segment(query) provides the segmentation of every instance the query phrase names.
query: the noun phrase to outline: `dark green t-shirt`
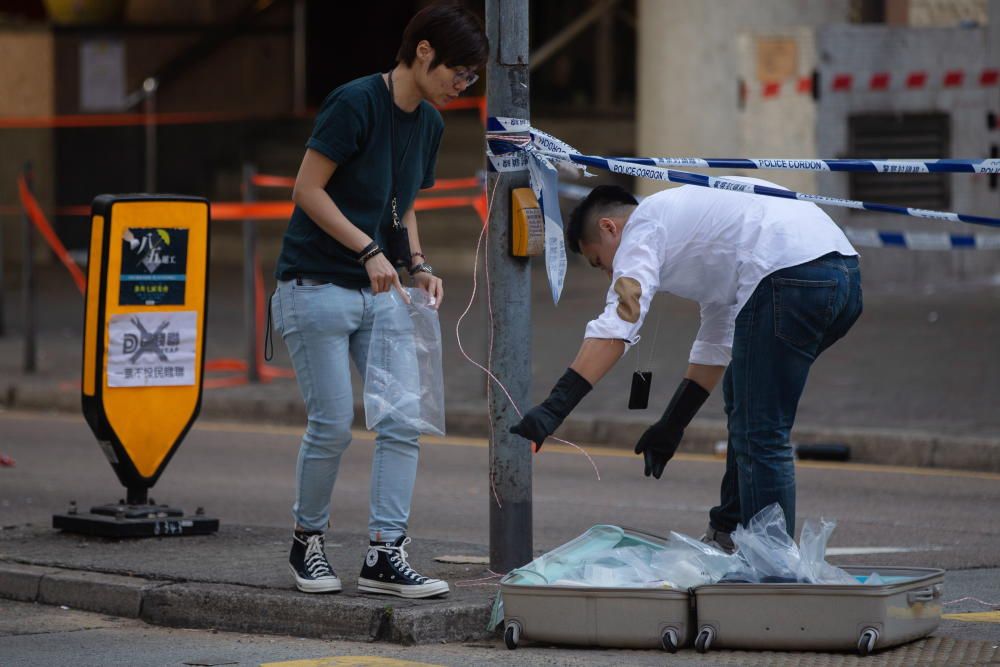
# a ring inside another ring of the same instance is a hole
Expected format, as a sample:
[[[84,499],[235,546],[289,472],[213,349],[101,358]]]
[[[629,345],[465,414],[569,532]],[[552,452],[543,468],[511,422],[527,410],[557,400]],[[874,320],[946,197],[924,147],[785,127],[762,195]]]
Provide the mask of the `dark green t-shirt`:
[[[375,74],[352,81],[337,88],[326,98],[318,114],[312,134],[306,145],[336,163],[337,167],[325,189],[346,218],[385,248],[384,234],[391,226],[391,112],[396,114],[396,144],[398,213],[401,217],[410,207],[419,189],[433,187],[437,152],[443,131],[443,121],[439,112],[424,100],[412,114],[394,105],[381,74]],[[296,206],[285,234],[276,269],[277,279],[288,280],[299,276],[326,280],[345,287],[359,288],[371,285],[366,270],[357,263],[355,253],[324,232],[300,207]]]

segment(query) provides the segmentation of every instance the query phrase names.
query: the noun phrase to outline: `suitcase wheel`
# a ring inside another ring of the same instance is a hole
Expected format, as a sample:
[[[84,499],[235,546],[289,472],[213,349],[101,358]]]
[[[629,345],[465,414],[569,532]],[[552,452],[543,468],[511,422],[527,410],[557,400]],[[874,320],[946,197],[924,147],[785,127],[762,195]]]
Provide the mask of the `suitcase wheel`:
[[[869,627],[862,631],[857,644],[857,651],[860,656],[866,656],[873,652],[877,641],[879,637],[879,632],[874,628]]]
[[[665,631],[661,638],[661,645],[663,649],[670,653],[676,653],[678,649],[678,639],[676,631],[671,628]]]
[[[519,623],[515,621],[511,621],[506,624],[504,635],[504,642],[508,650],[516,650],[520,637],[521,631],[521,627]]]
[[[711,626],[703,626],[700,630],[695,640],[695,647],[698,653],[704,653],[708,651],[714,638],[715,632]]]

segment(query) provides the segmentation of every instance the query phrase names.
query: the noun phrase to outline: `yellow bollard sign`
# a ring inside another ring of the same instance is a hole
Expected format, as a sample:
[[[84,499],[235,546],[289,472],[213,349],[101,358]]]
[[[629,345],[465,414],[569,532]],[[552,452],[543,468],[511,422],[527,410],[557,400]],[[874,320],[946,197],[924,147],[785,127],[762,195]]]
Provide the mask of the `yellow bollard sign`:
[[[200,408],[203,376],[209,245],[209,203],[201,198],[153,195],[101,196],[93,201],[86,301],[82,383],[83,414],[128,494],[130,505],[146,504],[146,492],[156,481],[194,421]]]

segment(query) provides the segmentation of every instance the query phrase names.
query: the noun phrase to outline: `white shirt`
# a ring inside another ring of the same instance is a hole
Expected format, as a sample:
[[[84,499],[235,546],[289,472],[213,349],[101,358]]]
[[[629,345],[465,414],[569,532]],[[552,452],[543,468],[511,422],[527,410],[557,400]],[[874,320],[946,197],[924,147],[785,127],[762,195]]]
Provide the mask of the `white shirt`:
[[[621,242],[613,260],[612,282],[604,312],[586,326],[585,338],[624,339],[627,348],[638,342],[640,330],[655,292],[662,291],[699,302],[702,322],[689,356],[690,363],[725,366],[730,362],[736,317],[763,278],[780,269],[800,264],[835,251],[847,257],[858,254],[834,221],[813,203],[687,185],[659,192],[644,199],[634,210],[624,227]],[[782,187],[760,179],[741,177],[727,178],[774,187]]]

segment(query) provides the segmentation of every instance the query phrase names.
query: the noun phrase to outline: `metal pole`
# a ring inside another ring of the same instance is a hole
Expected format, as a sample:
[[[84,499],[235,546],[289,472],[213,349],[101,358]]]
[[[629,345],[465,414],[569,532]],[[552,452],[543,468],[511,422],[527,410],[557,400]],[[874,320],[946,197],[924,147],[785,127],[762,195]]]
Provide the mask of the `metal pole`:
[[[0,339],[6,334],[6,327],[5,323],[6,319],[4,295],[6,286],[5,277],[5,266],[4,257],[5,253],[4,240],[4,219],[0,216]]]
[[[152,76],[143,81],[143,90],[144,94],[143,105],[145,117],[144,137],[145,141],[145,182],[144,189],[146,193],[155,193],[157,189],[157,144],[155,116],[156,104],[156,94],[158,87],[158,80]]]
[[[595,82],[595,95],[596,107],[600,111],[605,113],[613,109],[614,89],[614,77],[616,45],[614,39],[615,16],[612,9],[601,15],[597,25],[596,53]]]
[[[503,382],[520,409],[527,407],[530,396],[531,368],[530,266],[527,260],[510,256],[510,192],[513,187],[524,187],[530,183],[526,172],[503,173],[500,191],[495,194],[489,220],[488,249],[490,256],[490,294],[494,308],[492,372]],[[510,434],[509,429],[519,418],[502,391],[492,387],[488,401],[493,429],[490,445],[490,467],[494,494],[490,492],[490,564],[494,571],[507,572],[532,560],[532,476],[531,445],[527,440]],[[486,26],[491,51],[487,69],[487,115],[529,118],[528,29],[529,0],[486,0]],[[489,193],[497,186],[498,173],[490,172],[487,184]]]
[[[293,11],[293,110],[295,114],[304,114],[306,109],[306,0],[295,0]]]
[[[249,382],[256,383],[260,381],[260,370],[258,364],[256,302],[255,282],[256,278],[256,228],[254,220],[244,219],[242,223],[243,249],[243,275],[244,313],[247,353],[247,377]],[[248,203],[257,200],[253,178],[257,171],[253,164],[244,163],[242,173],[243,182],[242,186],[243,202]]]
[[[24,342],[23,373],[32,375],[37,369],[36,322],[34,296],[35,290],[33,264],[33,248],[32,225],[26,209],[22,211],[22,297],[24,328]],[[30,162],[24,164],[24,179],[29,191],[33,190],[33,179],[32,166]]]

